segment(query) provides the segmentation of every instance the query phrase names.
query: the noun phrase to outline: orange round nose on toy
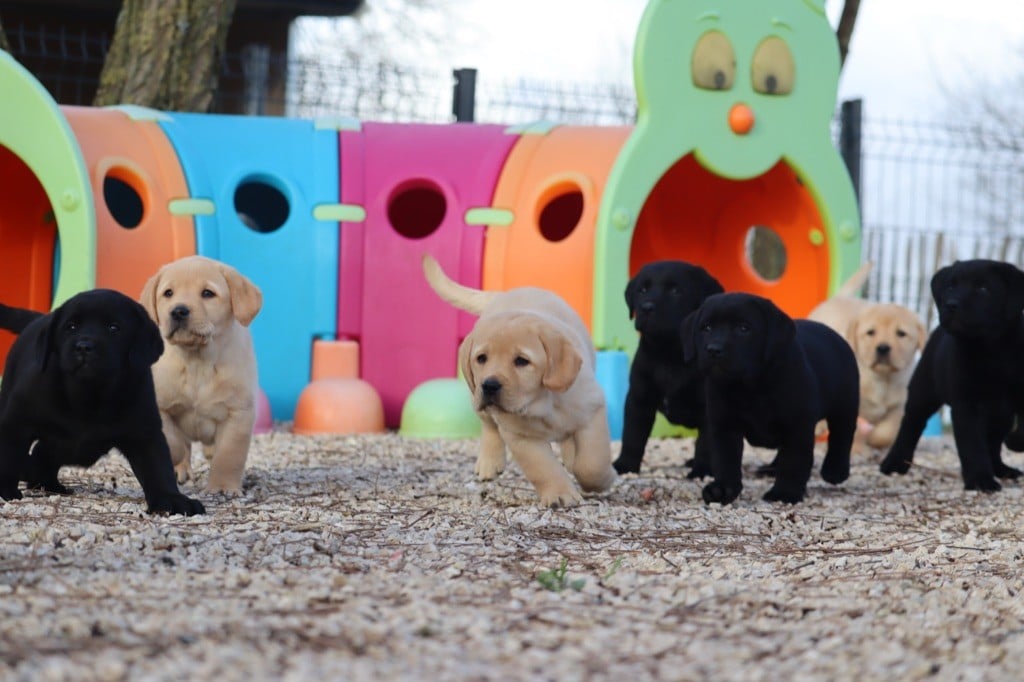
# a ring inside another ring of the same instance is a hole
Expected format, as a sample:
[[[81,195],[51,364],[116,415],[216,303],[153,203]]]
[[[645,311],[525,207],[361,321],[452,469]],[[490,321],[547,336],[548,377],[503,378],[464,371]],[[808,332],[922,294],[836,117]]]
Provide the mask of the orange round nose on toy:
[[[751,108],[743,103],[736,103],[730,110],[728,117],[729,126],[733,132],[739,135],[744,135],[750,132],[755,123],[755,117]]]

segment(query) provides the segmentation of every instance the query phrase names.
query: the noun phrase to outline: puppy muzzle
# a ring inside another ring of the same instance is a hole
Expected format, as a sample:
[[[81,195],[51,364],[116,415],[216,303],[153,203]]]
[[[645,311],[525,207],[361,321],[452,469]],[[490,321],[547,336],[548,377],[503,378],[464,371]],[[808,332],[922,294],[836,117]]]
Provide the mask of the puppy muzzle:
[[[189,307],[182,305],[177,305],[170,311],[165,338],[170,343],[185,347],[201,347],[207,345],[210,340],[213,330],[211,325],[194,324]]]
[[[493,377],[489,377],[480,384],[479,410],[491,406],[496,406],[500,407],[500,402],[502,385],[500,381]]]

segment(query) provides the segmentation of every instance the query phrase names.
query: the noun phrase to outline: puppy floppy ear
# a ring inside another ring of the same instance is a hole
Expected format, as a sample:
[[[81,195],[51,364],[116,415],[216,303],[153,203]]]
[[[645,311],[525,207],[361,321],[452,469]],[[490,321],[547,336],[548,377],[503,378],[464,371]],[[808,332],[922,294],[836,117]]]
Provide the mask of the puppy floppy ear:
[[[637,277],[633,277],[628,283],[624,293],[625,300],[627,305],[631,320],[635,316],[636,298],[637,290],[639,286]]]
[[[1008,263],[1000,263],[1007,286],[1007,299],[1005,308],[1005,312],[1007,319],[1012,320],[1021,316],[1024,311],[1024,272],[1012,264]]]
[[[844,336],[849,345],[856,351],[857,347],[857,339],[860,320],[860,316],[854,316],[848,323]]]
[[[44,318],[44,321],[39,330],[35,340],[34,358],[40,372],[45,371],[48,364],[51,353],[56,351],[56,333],[62,323],[61,308],[59,307],[49,315]]]
[[[472,366],[471,357],[473,342],[473,334],[472,332],[464,338],[458,349],[458,364],[461,372],[470,390],[471,394],[475,394],[476,388],[476,381]]]
[[[930,282],[930,286],[933,298],[936,304],[940,304],[942,296],[941,293],[948,285],[952,275],[952,266],[946,266],[936,271]]]
[[[559,393],[567,391],[576,379],[582,367],[583,360],[567,336],[545,324],[541,326],[539,337],[547,357],[547,365],[542,380],[542,386]]]
[[[683,360],[685,364],[690,364],[695,361],[697,353],[697,337],[699,330],[699,319],[701,311],[700,308],[687,315],[683,320],[680,327],[680,336],[682,344],[683,354]]]
[[[151,319],[149,312],[140,304],[132,302],[131,311],[135,328],[135,335],[128,351],[128,362],[130,367],[135,370],[142,370],[147,369],[156,362],[164,350],[164,344],[158,327],[154,319]]]
[[[262,293],[258,287],[234,268],[220,262],[221,272],[228,284],[233,314],[239,323],[245,326],[249,325],[261,309],[263,300]]]
[[[767,299],[758,299],[758,306],[762,309],[766,324],[763,359],[766,364],[772,361],[784,351],[795,338],[796,327],[795,322],[772,302]]]
[[[156,303],[157,295],[157,286],[162,272],[162,268],[147,280],[142,290],[139,301],[151,319],[159,325],[158,313]]]
[[[699,268],[698,281],[698,289],[700,293],[700,299],[702,300],[712,295],[720,293],[724,293],[724,289],[717,279],[712,276],[703,268]]]

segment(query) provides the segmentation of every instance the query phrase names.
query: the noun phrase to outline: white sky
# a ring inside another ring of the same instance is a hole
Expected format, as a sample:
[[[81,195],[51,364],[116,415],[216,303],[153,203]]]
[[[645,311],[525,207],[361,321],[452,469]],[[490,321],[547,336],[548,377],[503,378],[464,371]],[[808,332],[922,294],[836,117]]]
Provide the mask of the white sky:
[[[856,32],[840,85],[840,98],[863,97],[868,116],[921,119],[942,118],[951,100],[942,88],[955,92],[975,81],[995,82],[1024,70],[1024,0],[862,0]],[[519,0],[511,4],[494,0],[459,0],[453,13],[459,24],[449,28],[453,39],[445,59],[452,67],[471,66],[504,78],[532,77],[563,81],[629,80],[631,76],[631,48],[645,0]],[[842,0],[827,0],[827,7],[834,22]]]

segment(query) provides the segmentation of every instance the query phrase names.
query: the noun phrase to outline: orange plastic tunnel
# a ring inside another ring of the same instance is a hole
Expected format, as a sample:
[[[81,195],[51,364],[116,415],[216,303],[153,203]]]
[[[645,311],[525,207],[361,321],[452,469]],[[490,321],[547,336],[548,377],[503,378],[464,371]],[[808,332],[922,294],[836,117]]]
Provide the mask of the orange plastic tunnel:
[[[67,106],[62,109],[80,145],[95,198],[97,234],[96,286],[118,290],[133,298],[138,298],[147,279],[164,263],[196,253],[194,222],[190,214],[177,215],[171,211],[172,202],[189,196],[185,177],[173,147],[155,119],[160,113],[142,109],[92,108]]]
[[[625,127],[559,127],[545,131],[523,134],[510,153],[496,187],[493,207],[512,211],[514,218],[508,226],[489,226],[484,251],[483,288],[491,290],[504,290],[521,286],[543,287],[558,293],[578,312],[589,327],[592,319],[595,229],[600,198],[609,172],[631,129]]]

